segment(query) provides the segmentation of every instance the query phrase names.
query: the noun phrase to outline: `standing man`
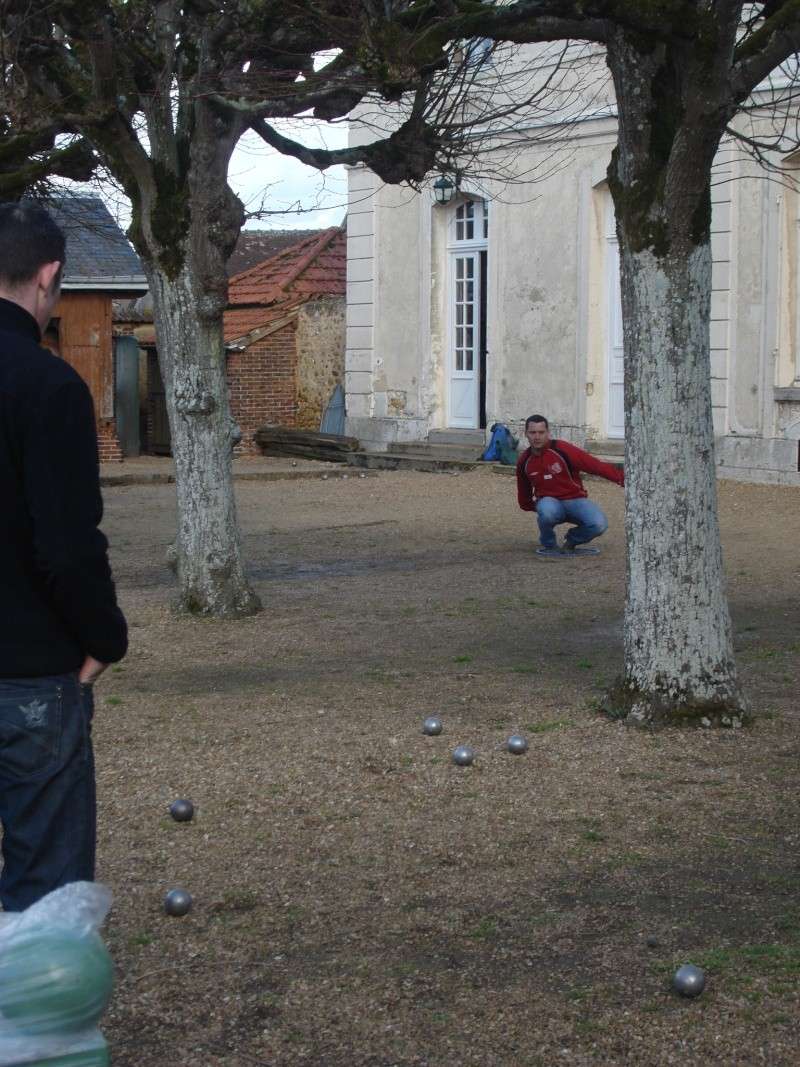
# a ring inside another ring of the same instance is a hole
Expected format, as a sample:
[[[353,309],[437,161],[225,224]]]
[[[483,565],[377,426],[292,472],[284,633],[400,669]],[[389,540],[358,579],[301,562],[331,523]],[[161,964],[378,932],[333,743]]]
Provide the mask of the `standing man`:
[[[128,630],[117,604],[107,554],[107,541],[98,528],[102,515],[95,419],[89,388],[69,365],[39,344],[58,299],[65,254],[65,237],[44,209],[32,203],[0,203],[0,560],[0,819],[3,825],[3,869],[0,878],[0,901],[6,911],[22,910],[55,888],[73,881],[94,879],[95,841],[95,777],[90,731],[93,708],[91,686],[108,664],[124,657]]]
[[[594,474],[620,485],[624,485],[624,471],[622,467],[601,461],[571,443],[550,438],[548,421],[543,415],[532,415],[525,422],[525,434],[530,447],[521,454],[516,466],[518,501],[521,510],[537,512],[541,550],[542,554],[558,554],[574,552],[577,546],[584,545],[605,532],[609,523],[601,508],[589,499],[580,477],[580,472]],[[555,527],[563,522],[572,524],[560,548],[556,540]]]

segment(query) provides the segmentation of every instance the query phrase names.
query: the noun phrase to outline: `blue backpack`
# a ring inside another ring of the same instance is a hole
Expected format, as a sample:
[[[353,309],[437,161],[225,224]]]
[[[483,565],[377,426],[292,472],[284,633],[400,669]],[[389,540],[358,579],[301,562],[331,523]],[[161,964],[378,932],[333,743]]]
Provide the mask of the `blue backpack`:
[[[517,452],[518,440],[511,433],[508,427],[502,423],[494,423],[491,428],[491,436],[487,447],[481,457],[484,461],[500,463],[507,465],[515,465],[518,457]]]

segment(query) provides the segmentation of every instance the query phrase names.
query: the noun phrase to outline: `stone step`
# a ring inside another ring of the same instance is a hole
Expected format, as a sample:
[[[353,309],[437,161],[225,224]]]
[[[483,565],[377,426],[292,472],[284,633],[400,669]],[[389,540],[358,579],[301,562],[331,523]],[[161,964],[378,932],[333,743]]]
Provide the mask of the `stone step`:
[[[429,431],[428,438],[428,443],[432,445],[453,445],[470,447],[476,444],[481,452],[485,447],[486,433],[483,429],[443,429]]]
[[[625,444],[624,440],[614,439],[605,439],[588,441],[584,449],[599,458],[607,459],[613,457],[618,461],[625,456]]]
[[[358,468],[386,470],[411,470],[433,472],[450,472],[469,471],[480,465],[474,461],[470,462],[456,459],[439,458],[394,452],[348,452],[347,457],[347,464]]]
[[[485,448],[483,440],[467,445],[431,443],[422,441],[394,442],[390,446],[392,453],[437,459],[451,459],[469,462],[477,461]]]

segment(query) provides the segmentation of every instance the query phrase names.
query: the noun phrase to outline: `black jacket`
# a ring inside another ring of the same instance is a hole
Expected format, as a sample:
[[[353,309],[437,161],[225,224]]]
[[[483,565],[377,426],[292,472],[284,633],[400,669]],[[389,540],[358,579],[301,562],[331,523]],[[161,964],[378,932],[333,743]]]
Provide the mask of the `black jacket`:
[[[117,603],[107,555],[107,540],[98,528],[102,516],[95,418],[91,396],[85,383],[67,363],[39,345],[40,331],[33,317],[17,304],[0,299],[0,677],[37,677],[77,670],[87,654],[107,663],[122,659],[127,647],[127,626]]]

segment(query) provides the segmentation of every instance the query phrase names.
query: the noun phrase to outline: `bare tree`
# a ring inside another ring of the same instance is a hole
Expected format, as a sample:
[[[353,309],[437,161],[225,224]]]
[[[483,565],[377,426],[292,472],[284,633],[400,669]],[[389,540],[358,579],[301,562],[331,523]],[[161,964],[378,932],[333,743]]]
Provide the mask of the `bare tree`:
[[[421,181],[451,140],[461,137],[468,123],[450,116],[450,95],[439,84],[458,60],[458,47],[425,40],[415,25],[396,24],[394,6],[367,2],[232,2],[225,0],[97,0],[78,6],[70,0],[0,0],[3,75],[0,116],[15,138],[51,136],[51,148],[59,131],[73,136],[124,191],[132,206],[131,238],[143,262],[153,298],[157,339],[172,436],[178,503],[176,554],[180,609],[223,616],[253,613],[260,605],[245,576],[232,487],[231,454],[237,435],[227,400],[221,318],[228,298],[225,265],[243,223],[244,209],[227,182],[230,157],[244,131],[254,130],[269,144],[319,168],[342,162],[366,162],[387,181]],[[402,103],[391,126],[366,146],[331,151],[307,149],[280,130],[280,120],[301,116],[335,122],[366,98]],[[34,174],[30,149],[18,177],[23,184]]]
[[[404,22],[425,17],[428,40],[448,41],[460,36],[515,42],[581,41],[602,49],[615,91],[619,137],[608,172],[620,247],[625,366],[626,446],[626,520],[629,562],[625,625],[625,675],[609,697],[609,708],[632,721],[739,723],[748,713],[737,676],[719,539],[710,381],[711,181],[713,161],[723,138],[732,137],[759,162],[798,148],[797,52],[800,47],[800,6],[793,0],[746,3],[736,0],[532,0],[479,4],[455,0],[431,12],[429,5],[412,3],[395,16]]]

